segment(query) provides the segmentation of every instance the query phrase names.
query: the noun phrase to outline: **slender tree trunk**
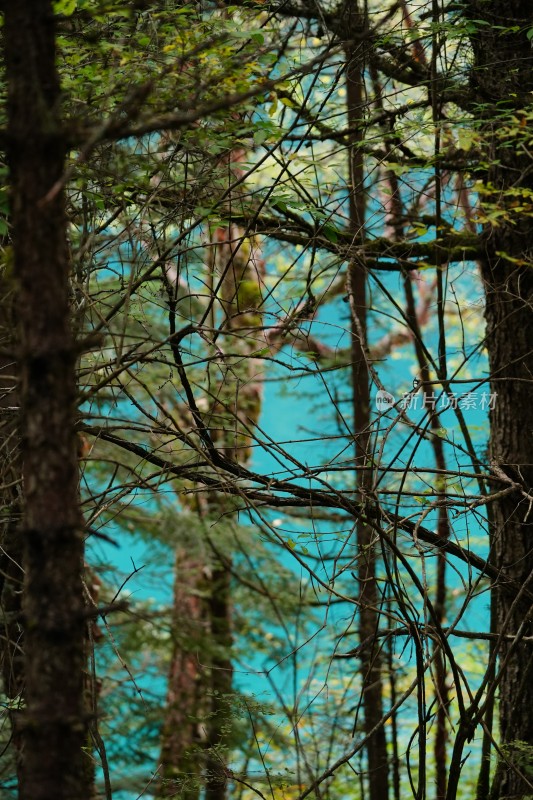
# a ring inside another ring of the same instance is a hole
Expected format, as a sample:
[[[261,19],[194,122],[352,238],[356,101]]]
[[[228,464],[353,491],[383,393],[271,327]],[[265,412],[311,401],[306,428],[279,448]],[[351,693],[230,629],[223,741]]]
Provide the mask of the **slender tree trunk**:
[[[24,665],[26,706],[20,729],[24,745],[20,800],[81,800],[88,796],[82,750],[86,733],[83,705],[83,681],[85,642],[85,619],[81,573],[83,558],[82,520],[78,500],[78,470],[75,427],[76,351],[69,323],[69,270],[63,190],[51,191],[63,174],[66,146],[59,120],[60,89],[55,64],[54,14],[51,0],[20,0],[4,3],[4,53],[8,92],[8,119],[7,144],[10,173],[14,272],[17,288],[18,349],[21,446],[24,485],[23,558],[25,573],[23,609],[25,632]]]
[[[206,765],[206,775],[205,796],[206,800],[224,800],[227,792],[226,753],[219,748],[226,746],[228,724],[231,719],[231,707],[230,696],[232,688],[233,668],[231,657],[231,650],[233,642],[232,628],[231,575],[228,568],[221,562],[214,568],[209,597],[209,615],[214,652],[211,661],[211,715],[207,724],[208,746]]]
[[[517,491],[493,503],[492,545],[495,564],[519,585],[533,588],[533,519],[530,500],[523,495],[533,487],[532,441],[533,409],[531,390],[533,375],[533,269],[533,232],[530,219],[512,210],[521,203],[521,191],[533,191],[530,155],[517,139],[504,136],[504,120],[494,136],[494,122],[486,127],[492,165],[488,171],[486,183],[494,191],[494,199],[508,211],[508,219],[496,226],[486,226],[484,233],[485,254],[481,264],[486,296],[487,343],[489,355],[492,394],[490,455],[495,470],[517,482]],[[523,642],[520,638],[533,635],[533,625],[528,620],[531,612],[527,601],[516,601],[508,592],[500,591],[497,582],[494,588],[498,631],[517,636],[516,642],[507,641],[501,644],[499,663],[503,673],[500,685],[500,740],[507,758],[500,762],[492,790],[492,798],[515,800],[531,795],[531,766],[533,759],[533,649],[531,641]],[[526,34],[532,24],[530,0],[470,0],[471,18],[484,21],[472,38],[475,62],[472,74],[472,83],[480,102],[486,104],[487,120],[506,109],[518,116],[527,103],[530,107],[533,88],[533,53]]]
[[[362,521],[358,521],[357,526],[359,601],[359,637],[362,644],[361,667],[365,734],[370,734],[378,725],[383,715],[383,692],[381,658],[378,641],[375,635],[379,626],[379,607],[380,600],[376,575],[376,552],[373,530]],[[352,316],[351,337],[352,378],[356,476],[359,491],[364,504],[367,490],[371,484],[370,393],[370,377],[366,358],[367,308],[366,284],[367,280],[366,268],[360,259],[349,263],[348,292]],[[353,33],[354,44],[348,48],[346,55],[347,120],[350,132],[349,167],[350,192],[349,197],[350,227],[355,241],[363,241],[365,217],[364,166],[361,144],[364,130],[363,121],[364,96],[363,71],[364,67],[363,46],[360,37],[365,25],[364,14],[358,9],[357,4],[352,4],[346,13],[347,30]],[[372,735],[367,746],[369,799],[384,800],[388,797],[388,778],[387,745],[384,727],[380,726]]]
[[[444,800],[446,795],[447,775],[447,710],[449,699],[448,677],[444,655],[439,643],[435,641],[433,646],[434,656],[434,670],[437,705],[434,748],[435,768],[435,800]],[[412,274],[404,273],[403,280],[406,303],[405,318],[413,338],[413,343],[420,376],[420,387],[426,396],[432,394],[430,367],[422,343],[422,334],[417,317]],[[385,176],[390,189],[388,201],[392,234],[397,241],[403,241],[405,237],[404,223],[405,213],[402,201],[400,183],[397,176],[392,170],[388,170]],[[446,612],[446,553],[440,550],[437,555],[436,586],[434,605],[436,622],[442,626]],[[436,466],[443,476],[447,468],[443,442],[439,436],[433,436],[431,442]],[[437,529],[438,534],[444,541],[450,538],[450,524],[447,510],[443,504],[439,507]],[[376,104],[379,111],[383,111],[382,89],[375,65],[371,63],[370,68]],[[441,427],[439,414],[429,401],[426,406],[431,428],[436,433]],[[383,124],[382,128],[383,140],[386,146],[392,148],[396,142],[394,136]],[[408,28],[412,29],[413,25],[406,4],[401,2],[402,12]],[[424,50],[419,46],[414,45],[417,58],[427,66]],[[440,498],[445,499],[445,486],[439,485]]]

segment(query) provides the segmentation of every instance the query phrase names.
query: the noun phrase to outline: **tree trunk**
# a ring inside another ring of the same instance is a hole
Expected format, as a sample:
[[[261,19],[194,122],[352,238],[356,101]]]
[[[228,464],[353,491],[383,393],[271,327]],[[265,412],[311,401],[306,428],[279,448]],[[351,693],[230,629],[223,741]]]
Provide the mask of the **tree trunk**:
[[[489,355],[492,394],[490,456],[495,468],[511,478],[521,488],[493,504],[492,546],[494,563],[519,585],[533,588],[533,519],[529,500],[523,495],[533,487],[532,453],[533,407],[531,400],[531,385],[533,378],[533,336],[532,313],[533,285],[533,232],[530,219],[514,211],[523,190],[533,191],[530,155],[518,137],[520,110],[531,103],[533,87],[533,53],[526,34],[532,24],[530,0],[472,0],[469,11],[471,18],[486,21],[472,38],[475,61],[471,80],[480,103],[485,103],[487,120],[508,110],[508,120],[502,119],[495,133],[494,122],[488,124],[485,132],[490,149],[491,163],[485,185],[494,195],[488,199],[504,208],[508,215],[501,225],[485,225],[482,270],[486,296],[487,343]],[[497,583],[494,588],[498,631],[517,635],[517,642],[504,641],[499,650],[499,663],[503,673],[500,685],[500,740],[507,760],[500,760],[492,791],[492,798],[518,799],[533,794],[522,775],[531,775],[533,754],[533,645],[518,639],[533,635],[533,625],[527,621],[529,603],[524,600],[515,602],[510,592],[500,591]],[[505,136],[505,125],[513,125],[511,114],[515,115],[513,135]]]
[[[178,547],[176,554],[172,628],[174,639],[168,678],[168,689],[161,743],[161,785],[159,793],[161,797],[173,797],[177,795],[184,800],[195,800],[199,795],[201,785],[203,734],[201,727],[203,713],[206,708],[206,678],[203,664],[207,636],[206,623],[207,616],[205,595],[207,591],[208,579],[205,560],[200,553],[195,557],[185,547]]]
[[[83,558],[82,520],[79,508],[75,418],[76,384],[76,350],[69,324],[69,268],[63,191],[56,185],[63,175],[66,147],[59,120],[60,89],[55,64],[54,14],[51,0],[22,0],[4,3],[4,53],[8,92],[7,150],[11,184],[12,234],[15,278],[17,285],[16,312],[18,324],[18,367],[20,402],[21,455],[23,464],[24,516],[22,523],[23,557],[25,572],[23,610],[25,633],[24,665],[26,706],[20,728],[24,746],[20,795],[21,800],[80,800],[87,797],[83,752],[86,730],[83,707],[83,680],[85,641],[85,619],[81,573]]]
[[[484,262],[483,269],[486,291],[486,314],[490,368],[492,377],[491,390],[495,397],[495,404],[491,414],[490,457],[497,467],[531,493],[533,474],[531,454],[531,432],[533,428],[533,406],[531,402],[531,384],[533,372],[533,332],[531,304],[533,291],[533,273],[530,265],[525,268],[515,267],[496,255],[497,250],[520,258],[533,257],[533,238],[530,233],[530,244],[520,241],[518,231],[508,231],[509,237],[502,231],[494,230],[492,240],[487,240],[489,257]],[[529,762],[529,775],[533,757],[533,649],[531,640],[515,644],[504,643],[500,649],[500,668],[504,669],[500,687],[500,741],[506,745],[514,763],[524,769]],[[533,547],[531,505],[519,491],[493,503],[494,524],[492,532],[495,564],[519,585],[532,588],[533,572]],[[524,624],[526,614],[530,614],[529,602],[515,602],[509,592],[500,590],[497,584],[494,589],[498,632],[531,637],[533,630],[531,622]],[[516,772],[502,764],[499,772],[502,782],[496,798],[520,798],[532,792]],[[513,742],[522,742],[529,746],[529,751],[522,752]]]
[[[13,311],[14,289],[12,275],[4,274],[0,279],[0,345],[5,354],[0,359],[0,480],[2,485],[0,497],[0,611],[1,617],[0,660],[4,694],[9,700],[13,749],[12,750],[18,774],[21,766],[21,739],[16,730],[16,719],[23,701],[24,678],[23,669],[23,632],[21,614],[22,607],[23,567],[22,541],[20,527],[22,509],[21,496],[21,473],[22,469],[18,425],[18,397],[16,381],[16,366],[13,355],[15,347],[13,334],[15,323]],[[4,271],[10,271],[7,264]]]
[[[175,630],[180,630],[186,617],[194,621],[198,639],[193,636],[176,643],[171,659],[167,705],[162,735],[162,796],[174,795],[179,781],[182,795],[189,800],[197,800],[203,785],[206,800],[225,800],[227,788],[226,754],[231,726],[232,660],[231,552],[219,553],[210,538],[208,526],[230,515],[235,503],[220,493],[210,492],[193,501],[190,507],[206,522],[205,549],[211,548],[212,554],[189,551],[179,548],[175,580],[174,603]],[[246,465],[251,455],[249,429],[257,423],[260,414],[262,393],[259,362],[252,358],[261,336],[262,277],[264,266],[254,242],[248,241],[243,230],[234,225],[215,230],[212,262],[208,266],[217,277],[218,290],[213,297],[222,309],[223,319],[211,320],[212,328],[218,323],[228,351],[239,356],[215,366],[215,379],[207,382],[212,392],[209,410],[204,416],[211,440],[227,457]],[[175,304],[172,287],[167,286],[172,331]],[[241,151],[235,150],[230,157],[232,162],[238,163]],[[205,759],[200,756],[200,744],[205,750]]]
[[[387,745],[384,727],[377,727],[383,715],[383,693],[381,659],[379,640],[376,636],[379,625],[378,607],[380,602],[376,571],[376,546],[372,528],[360,520],[357,524],[358,577],[359,589],[359,640],[361,644],[361,670],[365,735],[371,734],[367,746],[369,799],[374,800],[386,800],[388,796],[388,778]],[[367,360],[367,345],[366,341],[367,323],[366,268],[359,259],[349,263],[347,287],[351,310],[351,350],[356,479],[361,501],[365,502],[367,489],[372,483],[371,471],[370,404],[370,378]],[[350,227],[355,241],[363,241],[365,220],[364,160],[361,145],[364,134],[364,108],[366,101],[363,92],[364,40],[359,39],[365,25],[364,15],[355,3],[346,14],[346,29],[351,32],[356,43],[347,49],[346,78],[348,130],[352,131],[350,138],[349,161],[349,203]]]
[[[225,564],[221,563],[213,570],[209,600],[209,614],[214,651],[211,662],[211,716],[207,724],[208,748],[206,763],[205,800],[224,800],[227,792],[227,774],[226,763],[227,757],[224,751],[231,714],[231,705],[230,694],[232,689],[233,667],[231,657],[231,650],[233,642],[232,630],[231,575]]]

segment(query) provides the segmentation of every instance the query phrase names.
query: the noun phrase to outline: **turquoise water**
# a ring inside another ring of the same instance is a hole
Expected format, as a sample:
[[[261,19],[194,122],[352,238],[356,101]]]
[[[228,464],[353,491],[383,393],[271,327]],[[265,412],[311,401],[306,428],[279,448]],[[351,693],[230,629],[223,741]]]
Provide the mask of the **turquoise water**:
[[[351,662],[330,660],[333,652],[345,652],[352,644],[350,637],[343,639],[341,635],[356,624],[353,607],[348,603],[327,604],[325,585],[332,580],[332,555],[344,546],[344,561],[348,563],[352,553],[350,521],[327,521],[311,518],[303,511],[297,516],[274,510],[265,512],[262,520],[239,515],[241,524],[250,526],[258,538],[266,535],[260,531],[268,522],[286,549],[268,543],[260,565],[268,570],[268,558],[272,559],[272,572],[279,563],[292,577],[294,597],[312,594],[324,604],[311,621],[295,617],[289,633],[277,622],[268,623],[263,618],[253,650],[244,641],[236,641],[235,687],[255,702],[271,704],[278,709],[271,718],[273,728],[286,731],[290,725],[278,705],[282,696],[293,715],[306,719],[314,707],[323,710],[337,692],[340,709],[350,696],[357,698],[357,687],[349,688],[353,670]],[[325,400],[323,381],[311,362],[302,361],[301,354],[286,348],[277,358],[289,367],[269,366],[264,387],[263,407],[258,436],[265,446],[254,446],[251,469],[263,473],[295,478],[298,483],[319,486],[322,479],[339,486],[350,477],[351,442],[347,438],[350,415],[345,371],[327,382],[339,403],[339,414],[332,410],[331,399]],[[160,545],[154,560],[154,546],[137,535],[110,527],[107,532],[118,546],[98,540],[91,543],[92,559],[109,564],[106,582],[112,595],[127,580],[119,595],[135,606],[140,603],[153,611],[171,604],[173,551]],[[434,463],[429,441],[415,438],[409,447],[402,449],[404,440],[393,428],[384,446],[382,461],[403,468],[410,460],[417,468]],[[339,350],[346,347],[346,305],[340,302],[322,311],[312,329],[313,334]],[[136,664],[130,690],[142,710],[141,696],[149,697],[151,703],[164,703],[166,679],[148,662]],[[379,364],[380,378],[396,399],[413,387],[413,359],[402,349],[390,365]],[[453,444],[462,442],[459,427],[451,409],[441,415],[448,458],[454,466],[469,469],[468,458],[454,450]],[[469,576],[465,565],[454,563],[448,571],[450,597],[450,622],[460,610]],[[486,629],[488,595],[480,594],[461,621],[461,628]],[[483,518],[467,524],[460,516],[453,520],[457,539],[475,545],[483,539]],[[487,409],[465,409],[465,416],[481,449],[487,434]],[[158,756],[157,739],[147,749],[145,763],[138,766],[137,785],[148,779]],[[397,651],[399,675],[410,672],[414,658],[412,650],[399,641]],[[350,569],[335,581],[335,589],[349,598],[357,590]],[[261,741],[263,758],[275,768],[280,763],[273,739]],[[393,410],[380,423],[381,432],[376,432],[378,446],[394,417]],[[291,458],[310,470],[322,466],[321,472],[308,480]],[[486,364],[480,355],[473,371],[482,378]],[[427,580],[431,580],[434,558],[426,553]],[[423,409],[410,410],[414,422],[423,423]],[[413,476],[423,505],[426,486]],[[402,549],[417,561],[411,542],[405,542]],[[431,529],[436,521],[434,512],[425,519],[425,525]],[[139,793],[125,789],[120,797],[128,800]],[[403,714],[406,720],[415,712],[409,702]],[[144,507],[151,502],[141,496],[132,500]],[[111,748],[119,754],[124,743],[115,741]],[[456,384],[457,395],[464,394],[466,384]],[[318,583],[305,567],[306,563],[319,579]],[[347,747],[351,737],[340,735]],[[475,685],[477,679],[473,672],[469,677]],[[294,552],[300,556],[301,564],[295,560]],[[483,556],[483,548],[474,547]]]

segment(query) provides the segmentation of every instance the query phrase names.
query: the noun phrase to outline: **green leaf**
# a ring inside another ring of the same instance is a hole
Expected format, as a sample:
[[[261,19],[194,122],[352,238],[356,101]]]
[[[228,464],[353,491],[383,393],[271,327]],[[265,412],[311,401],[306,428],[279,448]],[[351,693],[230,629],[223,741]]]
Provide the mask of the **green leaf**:
[[[294,102],[287,97],[280,97],[280,102],[284,105],[289,108],[294,108],[295,106]]]
[[[265,142],[269,137],[269,131],[262,129],[264,130],[258,130],[254,132],[254,145],[259,146]]]
[[[76,9],[77,5],[77,0],[57,0],[54,4],[54,14],[63,16],[67,17],[72,15]]]
[[[327,222],[322,228],[322,232],[327,239],[334,244],[338,242],[339,236],[337,231],[333,225]]]

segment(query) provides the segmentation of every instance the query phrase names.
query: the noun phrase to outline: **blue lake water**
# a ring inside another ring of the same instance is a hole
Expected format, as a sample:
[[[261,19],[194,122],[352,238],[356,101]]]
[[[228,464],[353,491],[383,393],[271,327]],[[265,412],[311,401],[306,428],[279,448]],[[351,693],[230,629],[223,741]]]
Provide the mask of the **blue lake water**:
[[[255,471],[289,477],[298,471],[290,456],[309,469],[323,464],[322,471],[312,483],[319,485],[320,480],[338,482],[343,476],[336,470],[345,465],[344,480],[350,474],[351,444],[346,438],[350,413],[345,374],[334,377],[330,384],[338,394],[340,415],[325,397],[323,379],[311,362],[302,362],[302,355],[287,348],[277,357],[292,369],[268,366],[258,438],[266,443],[264,447],[255,446],[251,466]],[[235,664],[235,688],[262,702],[276,703],[281,695],[293,709],[321,703],[329,684],[339,686],[350,677],[350,662],[331,662],[331,653],[349,650],[351,639],[341,640],[341,634],[355,622],[353,605],[346,604],[325,605],[312,622],[307,622],[289,636],[274,621],[266,633],[272,644],[270,655],[243,649]],[[343,542],[350,542],[351,522],[327,522],[311,519],[304,511],[298,518],[276,511],[265,512],[267,521],[285,542],[292,544],[284,550],[271,545],[272,559],[281,562],[294,576],[294,596],[306,589],[324,602],[327,593],[295,559],[291,547],[307,563],[326,585],[331,578],[331,561],[317,562],[318,556],[328,557]],[[109,564],[108,585],[116,590],[127,577],[120,597],[129,599],[132,605],[148,602],[154,607],[171,605],[173,556],[169,548],[166,574],[161,572],[161,565],[152,563],[151,547],[137,536],[111,527],[106,532],[118,546],[95,539],[90,544],[91,559]],[[392,430],[384,447],[381,461],[403,467],[409,462],[418,467],[434,464],[430,441],[416,437],[406,449],[403,438]],[[322,311],[311,332],[333,347],[346,348],[347,305],[339,302]],[[413,363],[410,353],[402,348],[390,364],[380,366],[380,379],[396,399],[413,387]],[[448,569],[451,621],[460,608],[469,576],[467,568],[459,562]],[[455,535],[483,556],[483,516],[477,524],[459,517],[454,520]],[[467,615],[461,620],[461,628],[487,629],[487,593],[470,603]],[[165,679],[147,669],[145,673],[137,666],[135,679],[138,689],[165,699]],[[463,410],[480,448],[486,439],[488,413],[479,405]],[[458,423],[451,409],[441,414],[444,441],[463,444]],[[471,471],[468,458],[450,445],[445,448],[450,465]],[[336,589],[350,598],[357,590],[349,571],[335,583]],[[413,652],[399,643],[399,670],[409,670],[413,663]],[[425,413],[421,407],[408,410],[413,420],[423,425]],[[484,378],[486,364],[481,356],[475,366],[476,377]],[[381,421],[380,430],[386,431],[395,415],[393,411]],[[452,386],[458,397],[468,391],[468,383]],[[434,559],[426,554],[425,563],[430,581]],[[416,558],[411,542],[403,541],[403,550]],[[423,504],[425,486],[414,478]],[[434,512],[423,523],[431,529],[435,525]],[[278,724],[286,727],[287,721],[278,712]],[[347,560],[354,545],[344,544]],[[240,523],[253,526],[253,522],[240,515]],[[138,796],[124,791],[121,800]],[[146,497],[131,500],[147,504]],[[306,373],[298,370],[302,363],[306,364]],[[145,767],[147,777],[154,764]],[[288,455],[280,453],[279,444]],[[304,476],[296,479],[305,484]],[[154,763],[158,754],[153,750]]]

